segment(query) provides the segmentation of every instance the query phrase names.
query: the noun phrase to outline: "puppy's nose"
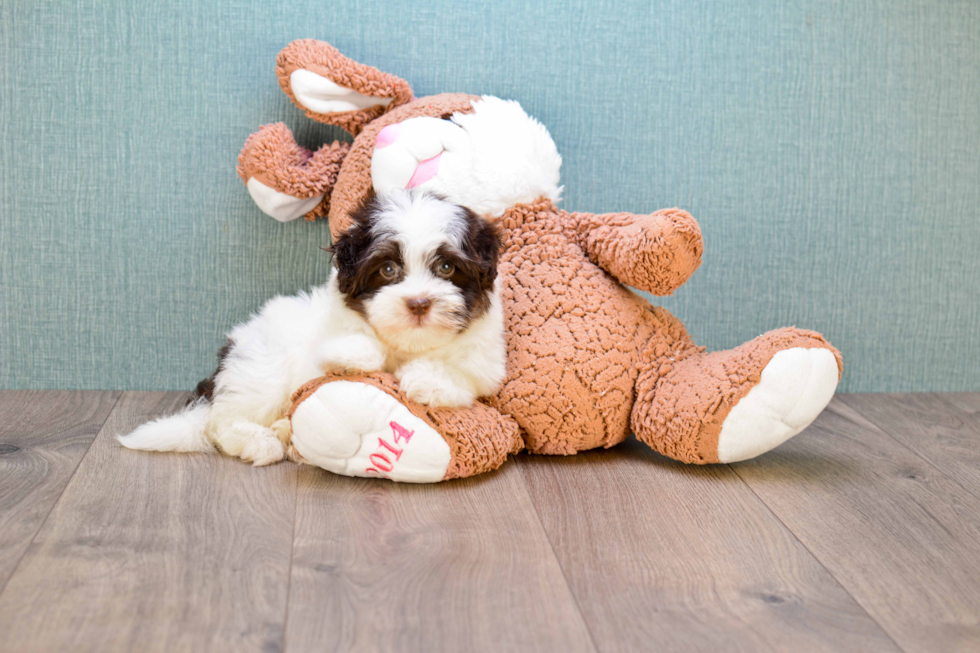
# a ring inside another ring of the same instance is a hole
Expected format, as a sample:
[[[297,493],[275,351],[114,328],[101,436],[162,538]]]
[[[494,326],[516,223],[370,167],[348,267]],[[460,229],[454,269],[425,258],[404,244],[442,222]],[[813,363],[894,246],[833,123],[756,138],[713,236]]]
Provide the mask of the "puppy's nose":
[[[414,297],[406,300],[406,304],[410,312],[417,316],[423,316],[431,309],[432,302],[429,298],[423,297]]]

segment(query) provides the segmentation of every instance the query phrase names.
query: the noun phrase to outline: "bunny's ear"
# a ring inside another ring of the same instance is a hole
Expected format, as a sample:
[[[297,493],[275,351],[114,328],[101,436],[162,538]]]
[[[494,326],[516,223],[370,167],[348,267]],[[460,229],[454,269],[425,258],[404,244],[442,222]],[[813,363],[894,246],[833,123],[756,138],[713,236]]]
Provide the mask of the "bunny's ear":
[[[344,56],[334,47],[324,42],[311,39],[293,41],[279,53],[277,60],[277,74],[283,91],[311,118],[319,122],[340,126],[355,136],[366,124],[392,108],[412,100],[412,90],[406,81],[367,65],[356,62]]]

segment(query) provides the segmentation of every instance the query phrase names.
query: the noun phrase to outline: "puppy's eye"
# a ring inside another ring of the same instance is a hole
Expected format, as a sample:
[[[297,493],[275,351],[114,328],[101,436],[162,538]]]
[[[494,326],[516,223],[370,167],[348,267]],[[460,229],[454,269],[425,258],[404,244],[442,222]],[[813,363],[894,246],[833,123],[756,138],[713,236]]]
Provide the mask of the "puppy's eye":
[[[437,270],[438,275],[442,277],[447,278],[451,276],[455,271],[455,266],[451,263],[443,261],[438,267]]]
[[[398,266],[391,262],[387,262],[380,268],[379,272],[383,278],[388,280],[392,279],[396,277],[398,273]]]

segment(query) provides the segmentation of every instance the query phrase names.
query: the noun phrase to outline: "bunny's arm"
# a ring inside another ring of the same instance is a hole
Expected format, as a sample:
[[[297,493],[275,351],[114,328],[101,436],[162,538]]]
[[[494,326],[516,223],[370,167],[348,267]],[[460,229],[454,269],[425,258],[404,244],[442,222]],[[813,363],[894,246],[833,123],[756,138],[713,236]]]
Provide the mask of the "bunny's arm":
[[[661,210],[649,215],[622,213],[599,214],[581,213],[566,214],[569,231],[591,261],[625,284],[655,295],[670,295],[682,285],[700,265],[703,245],[700,229],[693,217],[685,211],[675,208]]]

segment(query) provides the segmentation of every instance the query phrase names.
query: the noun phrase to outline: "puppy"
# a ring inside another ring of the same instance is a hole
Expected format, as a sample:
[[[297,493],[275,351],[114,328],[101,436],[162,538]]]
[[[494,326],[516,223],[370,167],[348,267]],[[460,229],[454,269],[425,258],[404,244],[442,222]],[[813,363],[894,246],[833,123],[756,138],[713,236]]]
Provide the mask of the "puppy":
[[[215,448],[259,466],[282,460],[290,433],[286,417],[292,393],[308,381],[329,372],[392,372],[409,398],[431,406],[464,406],[499,389],[505,374],[505,344],[496,270],[500,241],[494,227],[467,209],[425,192],[399,191],[370,199],[352,215],[352,225],[332,247],[334,271],[328,283],[298,296],[274,298],[247,322],[232,329],[214,375],[198,385],[195,401],[179,414],[142,425],[119,441],[128,448],[163,451],[200,451]]]

